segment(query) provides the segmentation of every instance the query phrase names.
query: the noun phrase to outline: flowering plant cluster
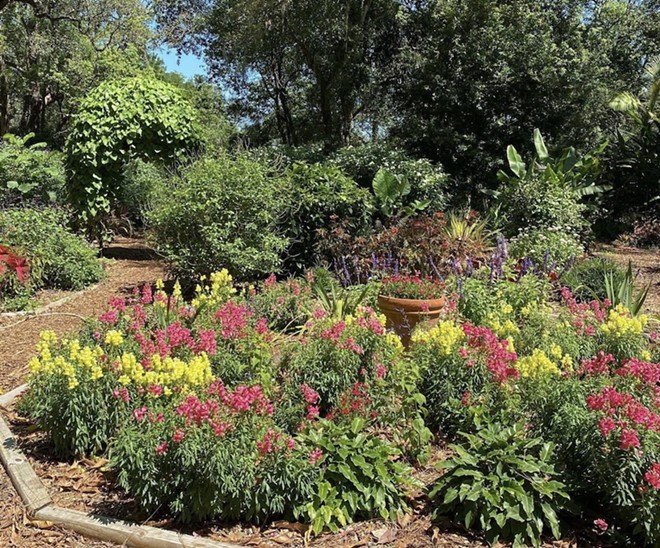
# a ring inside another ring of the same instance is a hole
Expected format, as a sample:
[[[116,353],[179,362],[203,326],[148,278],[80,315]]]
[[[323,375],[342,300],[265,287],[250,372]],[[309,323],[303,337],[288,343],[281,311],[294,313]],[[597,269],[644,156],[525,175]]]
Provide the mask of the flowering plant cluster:
[[[259,288],[237,293],[227,272],[218,272],[199,286],[191,303],[184,300],[177,284],[167,293],[162,283],[137,289],[128,299],[112,299],[109,309],[74,338],[61,340],[45,331],[31,364],[30,388],[20,408],[48,432],[57,450],[66,457],[92,453],[108,453],[120,484],[145,510],[165,512],[187,521],[213,518],[260,521],[276,516],[310,522],[313,532],[337,528],[363,517],[391,518],[406,508],[406,489],[416,486],[408,463],[424,462],[432,433],[446,437],[481,432],[483,424],[524,425],[515,429],[516,448],[556,446],[533,457],[553,473],[577,501],[584,496],[606,500],[597,517],[599,530],[651,544],[660,540],[660,363],[658,338],[648,318],[598,302],[577,302],[568,290],[559,291],[560,302],[551,302],[547,282],[533,274],[518,275],[504,268],[491,282],[478,276],[447,284],[457,291],[436,325],[421,325],[413,334],[407,352],[396,335],[386,330],[384,317],[368,306],[358,306],[343,314],[333,314],[310,289],[311,279],[278,282],[271,276]],[[561,516],[558,498],[540,496],[536,485],[513,476],[509,480],[548,509],[552,532]],[[471,499],[465,494],[450,510],[464,516]],[[459,471],[451,481],[460,492],[463,477]],[[499,531],[513,538],[515,523]],[[486,484],[484,497],[497,497]],[[540,528],[528,538],[537,541]]]
[[[381,287],[381,294],[391,297],[407,299],[425,300],[438,299],[444,294],[445,284],[439,280],[430,276],[423,277],[419,275],[398,275],[386,277],[382,280]]]
[[[445,434],[453,435],[459,431],[478,433],[484,421],[514,424],[520,421],[527,425],[527,436],[556,444],[554,459],[559,476],[571,495],[607,501],[596,518],[598,532],[626,536],[642,544],[654,544],[660,539],[660,521],[657,517],[660,506],[660,447],[658,382],[660,377],[658,334],[649,330],[649,319],[643,315],[634,316],[623,307],[611,308],[608,302],[577,302],[566,288],[560,289],[560,303],[549,303],[545,295],[528,298],[512,291],[520,282],[514,279],[499,279],[492,284],[500,308],[476,314],[474,295],[469,294],[473,286],[478,292],[482,286],[478,279],[474,284],[466,282],[462,289],[469,306],[458,306],[458,316],[445,318],[434,327],[416,332],[412,337],[411,358],[419,367],[429,426]],[[456,512],[468,511],[469,497]]]
[[[131,297],[111,299],[108,310],[87,326],[77,338],[58,340],[53,332],[45,332],[31,363],[30,389],[21,402],[21,410],[47,431],[61,456],[69,457],[93,453],[108,453],[120,485],[144,510],[166,512],[188,522],[210,518],[260,520],[273,516],[314,521],[316,529],[386,512],[390,517],[405,506],[404,490],[410,479],[407,468],[397,462],[405,456],[419,455],[430,438],[422,421],[415,375],[404,362],[402,345],[396,336],[385,331],[383,318],[369,307],[358,307],[352,315],[332,317],[309,295],[309,281],[290,280],[279,284],[269,277],[260,291],[235,292],[229,274],[220,271],[201,283],[190,303],[184,301],[177,283],[169,293],[162,282],[135,290]],[[323,489],[338,478],[326,470],[337,457],[329,454],[313,432],[329,428],[329,423],[345,430],[347,443],[359,443],[372,427],[389,434],[375,445],[383,458],[366,466],[374,472],[384,467],[401,475],[396,481],[387,476],[388,498],[383,503],[378,494],[386,479],[377,475],[369,488],[373,494],[355,506],[346,506],[328,516],[325,510],[314,510],[314,504],[325,505]],[[261,294],[274,291],[296,300],[304,295],[309,300],[304,322],[296,335],[278,333],[257,304]],[[359,431],[350,427],[356,419],[363,422]]]

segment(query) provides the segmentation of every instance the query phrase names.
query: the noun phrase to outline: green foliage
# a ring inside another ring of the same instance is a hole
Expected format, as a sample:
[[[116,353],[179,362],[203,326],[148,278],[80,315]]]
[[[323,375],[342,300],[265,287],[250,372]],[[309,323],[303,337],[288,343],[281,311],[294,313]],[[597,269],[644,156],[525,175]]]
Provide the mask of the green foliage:
[[[317,299],[317,303],[326,314],[332,318],[338,320],[344,320],[348,316],[355,316],[358,308],[362,305],[370,289],[368,285],[361,287],[341,288],[337,282],[331,278],[320,277],[314,280],[312,287],[313,292]]]
[[[139,160],[135,160],[126,165],[122,175],[123,179],[117,194],[116,210],[136,226],[146,226],[148,213],[156,196],[166,193],[168,176],[165,169],[160,165]]]
[[[354,233],[359,233],[369,226],[374,207],[372,195],[367,191],[358,187],[354,181],[344,175],[338,168],[320,164],[296,163],[287,170],[288,189],[291,193],[291,208],[283,222],[291,242],[284,262],[288,270],[299,271],[314,265],[318,258],[319,230],[328,229],[333,216],[345,219]]]
[[[553,445],[538,438],[527,438],[523,427],[520,423],[509,427],[499,424],[490,424],[480,429],[474,434],[462,434],[466,443],[450,445],[454,455],[440,464],[439,468],[445,471],[428,494],[435,504],[434,518],[449,514],[468,528],[475,527],[484,531],[487,542],[492,546],[500,539],[513,541],[513,546],[540,546],[544,529],[549,528],[556,540],[561,536],[557,512],[563,508],[569,498],[564,484],[560,482],[552,461]]]
[[[41,210],[26,208],[0,211],[0,243],[4,243],[21,250],[29,259],[31,265],[31,276],[35,286],[71,290],[78,290],[103,278],[103,270],[95,252],[83,238],[71,232],[68,228],[68,219],[62,211],[54,209],[45,209]]]
[[[604,278],[605,290],[607,298],[610,302],[612,307],[615,308],[620,305],[624,306],[634,316],[639,315],[648,295],[651,285],[651,281],[645,288],[641,288],[637,294],[635,294],[635,277],[632,270],[632,262],[629,260],[627,269],[624,272],[622,277],[617,275],[616,270],[611,270],[604,273]]]
[[[615,185],[610,205],[616,216],[625,220],[633,219],[637,215],[656,211],[660,200],[660,170],[659,166],[660,148],[660,115],[658,114],[660,93],[660,58],[656,57],[648,60],[645,67],[644,77],[641,83],[639,96],[626,92],[617,96],[610,104],[611,108],[625,116],[622,126],[616,129],[610,154],[609,171],[608,175]]]
[[[457,183],[457,190],[473,191],[478,188],[491,187],[503,151],[511,142],[520,151],[528,147],[528,137],[536,126],[558,146],[575,145],[579,150],[591,146],[611,119],[606,103],[613,95],[639,81],[647,57],[657,51],[658,37],[651,29],[658,25],[657,7],[652,0],[628,4],[619,2],[559,1],[548,4],[537,0],[524,0],[505,4],[480,0],[434,0],[423,4],[413,3],[401,14],[402,32],[407,39],[397,59],[400,63],[394,101],[394,127],[392,133],[416,153],[440,162]]]
[[[535,143],[537,147],[537,158],[527,167],[514,147],[510,145],[506,151],[512,176],[500,171],[497,176],[502,185],[497,197],[500,206],[507,214],[507,224],[505,228],[508,236],[515,236],[521,231],[544,230],[557,233],[573,239],[581,237],[586,227],[586,223],[583,217],[585,206],[579,203],[580,197],[595,190],[594,182],[598,169],[598,159],[590,154],[578,160],[574,149],[568,149],[557,159],[551,158],[548,154],[538,129],[535,133]]]
[[[155,197],[153,210],[148,215],[153,245],[165,255],[179,274],[188,279],[225,268],[238,280],[250,280],[280,269],[280,255],[287,245],[287,239],[279,234],[277,226],[289,207],[286,187],[281,181],[270,176],[266,167],[240,156],[235,159],[221,155],[213,158],[204,157],[185,169],[171,181],[171,186]]]
[[[527,258],[543,268],[563,268],[568,262],[581,256],[584,252],[584,248],[579,237],[571,233],[543,227],[521,229],[515,237],[511,239],[510,246],[511,256],[517,258]]]
[[[379,142],[375,143],[341,148],[329,158],[329,162],[337,166],[363,188],[371,188],[378,172],[382,170],[393,175],[398,180],[404,180],[408,183],[409,191],[405,195],[405,200],[401,201],[400,206],[408,206],[414,203],[424,203],[429,202],[428,207],[429,211],[441,211],[445,209],[448,201],[447,191],[448,179],[441,166],[435,165],[425,159],[416,159],[401,149],[397,149],[386,143]]]
[[[146,78],[129,78],[104,82],[82,100],[67,139],[66,149],[68,174],[67,189],[71,203],[90,232],[99,235],[99,223],[115,204],[122,180],[122,171],[128,160],[137,159],[148,161],[158,160],[173,163],[182,158],[184,153],[200,146],[200,139],[196,111],[174,86]]]
[[[257,316],[267,319],[269,328],[275,331],[296,332],[305,324],[309,317],[309,312],[315,300],[309,283],[305,280],[294,278],[289,278],[283,281],[277,282],[273,274],[263,282],[254,295],[249,296],[248,301]]]
[[[359,518],[369,518],[395,519],[398,514],[406,511],[405,489],[417,486],[411,475],[413,469],[399,461],[400,453],[388,443],[366,431],[364,419],[356,418],[350,424],[338,425],[329,421],[323,421],[298,438],[305,444],[321,450],[322,458],[320,462],[321,472],[316,485],[316,492],[311,502],[303,506],[304,513],[311,523],[313,533],[317,534],[327,527],[333,532]]]
[[[605,284],[605,277],[608,272],[612,272],[616,284],[620,283],[624,275],[623,269],[611,260],[606,258],[596,257],[577,261],[562,277],[560,281],[565,286],[569,288],[576,299],[581,302],[588,302],[595,298],[603,301],[607,296]]]
[[[475,325],[486,325],[489,315],[496,314],[504,305],[510,305],[514,316],[520,316],[523,309],[536,306],[544,301],[550,292],[547,282],[533,273],[528,273],[521,276],[516,280],[511,280],[504,276],[496,280],[490,280],[486,269],[481,269],[472,276],[461,281],[460,294],[457,307],[461,317]],[[454,285],[460,282],[454,280]]]
[[[15,205],[36,205],[56,202],[62,199],[61,195],[64,184],[64,169],[60,153],[45,150],[46,144],[42,143],[27,144],[34,138],[35,134],[31,133],[22,138],[9,134],[4,136],[4,142],[0,147],[0,203],[5,207]]]
[[[172,406],[167,406],[162,422],[132,421],[118,432],[111,448],[111,464],[118,472],[118,483],[147,511],[166,511],[176,516],[183,522],[199,522],[207,519],[264,521],[272,517],[294,518],[294,510],[311,497],[318,472],[308,463],[308,458],[299,448],[289,449],[286,444],[288,438],[275,429],[269,419],[251,411],[246,411],[231,419],[231,426],[225,434],[216,433],[210,421],[186,424]]]

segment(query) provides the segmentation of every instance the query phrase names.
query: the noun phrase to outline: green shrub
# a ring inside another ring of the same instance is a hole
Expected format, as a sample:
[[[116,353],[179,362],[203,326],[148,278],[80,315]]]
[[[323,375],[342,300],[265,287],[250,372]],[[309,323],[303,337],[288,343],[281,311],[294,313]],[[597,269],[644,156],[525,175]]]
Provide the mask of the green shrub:
[[[246,409],[225,403],[217,393],[199,398],[191,394],[180,401],[179,405],[159,406],[157,401],[144,410],[145,416],[136,415],[117,434],[111,446],[111,463],[118,473],[118,482],[147,512],[164,511],[177,516],[182,522],[199,521],[207,519],[262,521],[272,517],[296,518],[295,510],[311,497],[318,472],[309,462],[309,454],[291,438],[277,429],[268,414],[254,402]],[[158,421],[149,418],[159,414],[162,418]]]
[[[61,200],[65,178],[63,161],[61,153],[45,150],[46,144],[42,143],[27,144],[35,135],[31,133],[22,138],[11,135],[5,135],[4,142],[0,146],[0,203],[4,207],[16,205],[37,205],[57,202]]]
[[[545,268],[563,268],[569,261],[583,255],[584,249],[579,238],[575,233],[547,228],[533,228],[520,229],[520,232],[510,241],[510,251],[513,258],[528,258],[536,264]]]
[[[249,303],[256,315],[267,320],[269,328],[276,331],[294,332],[302,327],[309,317],[313,301],[311,285],[305,280],[293,278],[277,282],[275,276],[271,275],[263,283],[255,294],[249,297]]]
[[[350,424],[338,425],[329,421],[323,421],[299,438],[304,445],[314,448],[313,457],[318,456],[321,472],[316,484],[316,492],[311,501],[304,506],[304,511],[311,524],[313,532],[317,534],[327,527],[333,532],[359,518],[395,519],[397,514],[406,510],[405,489],[418,486],[411,476],[412,469],[398,460],[400,452],[388,443],[365,430],[366,420],[356,417]]]
[[[318,164],[295,163],[286,173],[293,199],[291,204],[292,208],[284,221],[287,233],[291,241],[285,262],[288,270],[301,271],[316,264],[318,255],[319,230],[328,230],[333,218],[343,218],[354,233],[360,233],[368,227],[374,210],[373,197],[367,190],[359,188],[355,182],[344,175],[335,167]]]
[[[280,255],[288,241],[278,233],[277,224],[288,208],[288,189],[282,182],[269,176],[266,167],[240,156],[235,159],[225,156],[215,158],[203,157],[191,166],[184,169],[179,177],[173,178],[171,187],[156,196],[153,207],[148,216],[153,245],[165,254],[179,275],[188,279],[225,268],[238,280],[248,280],[279,270],[281,262]]]
[[[123,174],[123,181],[118,189],[117,204],[116,208],[118,212],[136,226],[145,226],[148,212],[155,196],[166,192],[167,174],[163,166],[153,163],[149,163],[139,160],[135,160],[127,165]]]
[[[19,410],[34,420],[39,427],[49,434],[57,453],[64,458],[77,457],[92,454],[98,454],[104,451],[120,423],[128,417],[130,410],[113,396],[113,390],[117,385],[115,377],[107,375],[96,376],[101,372],[98,362],[98,356],[91,352],[79,353],[80,345],[77,340],[71,344],[62,343],[56,344],[54,332],[43,332],[38,346],[40,358],[48,357],[51,353],[76,356],[75,376],[63,374],[44,375],[40,374],[43,370],[38,361],[34,360],[30,364],[33,375],[29,390],[19,402]],[[82,382],[84,389],[75,390]]]
[[[558,475],[551,461],[554,446],[538,438],[526,438],[523,425],[516,424],[508,428],[501,424],[492,424],[478,430],[475,434],[462,434],[465,440],[464,444],[449,445],[454,455],[439,465],[444,472],[434,485],[429,494],[435,505],[434,518],[444,515],[449,515],[469,528],[475,526],[484,532],[487,541],[491,546],[500,539],[513,541],[514,546],[540,546],[544,529],[549,528],[555,538],[561,538],[557,512],[563,508],[569,498],[562,483],[556,479]]]
[[[38,210],[29,208],[0,211],[0,243],[7,244],[23,252],[28,258],[32,267],[32,275],[35,286],[71,290],[78,290],[103,278],[103,270],[94,250],[83,238],[69,231],[66,215],[61,210],[51,209]]]
[[[78,214],[78,221],[86,224],[89,231],[100,239],[101,222],[116,204],[117,193],[122,182],[122,171],[127,162],[137,158],[175,163],[187,153],[200,148],[202,136],[195,109],[174,86],[154,79],[138,77],[104,81],[80,102],[66,141],[67,167],[68,171],[67,186],[69,201]]]
[[[560,280],[562,284],[570,289],[575,299],[581,302],[588,302],[594,299],[604,300],[607,296],[605,281],[605,275],[609,272],[613,272],[617,286],[623,280],[625,272],[623,268],[607,258],[594,257],[576,262],[565,274]]]
[[[445,210],[448,202],[447,188],[448,184],[448,179],[441,166],[434,165],[427,159],[414,159],[404,151],[383,143],[378,143],[359,146],[351,146],[340,149],[329,159],[329,163],[336,165],[348,176],[352,178],[363,188],[371,188],[373,179],[378,171],[382,168],[395,175],[405,178],[410,185],[410,191],[405,200],[404,206],[417,201],[431,200],[427,210],[432,212]]]

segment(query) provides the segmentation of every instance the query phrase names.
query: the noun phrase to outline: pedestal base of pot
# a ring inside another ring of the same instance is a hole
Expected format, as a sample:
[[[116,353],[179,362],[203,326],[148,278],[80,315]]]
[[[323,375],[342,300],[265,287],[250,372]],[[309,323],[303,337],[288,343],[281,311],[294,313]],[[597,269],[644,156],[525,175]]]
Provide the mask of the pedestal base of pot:
[[[387,320],[386,328],[393,330],[400,338],[405,348],[409,346],[412,333],[417,325],[422,322],[436,323],[445,304],[445,299],[443,298],[428,300],[404,299],[378,295],[378,305],[380,310],[385,316]]]

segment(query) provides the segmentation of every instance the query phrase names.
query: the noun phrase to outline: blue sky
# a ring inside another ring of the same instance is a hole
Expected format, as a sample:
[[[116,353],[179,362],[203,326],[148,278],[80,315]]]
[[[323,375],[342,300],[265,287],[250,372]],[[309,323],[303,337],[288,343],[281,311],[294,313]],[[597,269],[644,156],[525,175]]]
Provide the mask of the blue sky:
[[[189,54],[178,56],[176,50],[166,48],[162,47],[155,52],[164,62],[168,71],[177,72],[181,74],[187,78],[191,78],[196,75],[205,75],[207,71],[204,63],[202,59],[194,55]]]

